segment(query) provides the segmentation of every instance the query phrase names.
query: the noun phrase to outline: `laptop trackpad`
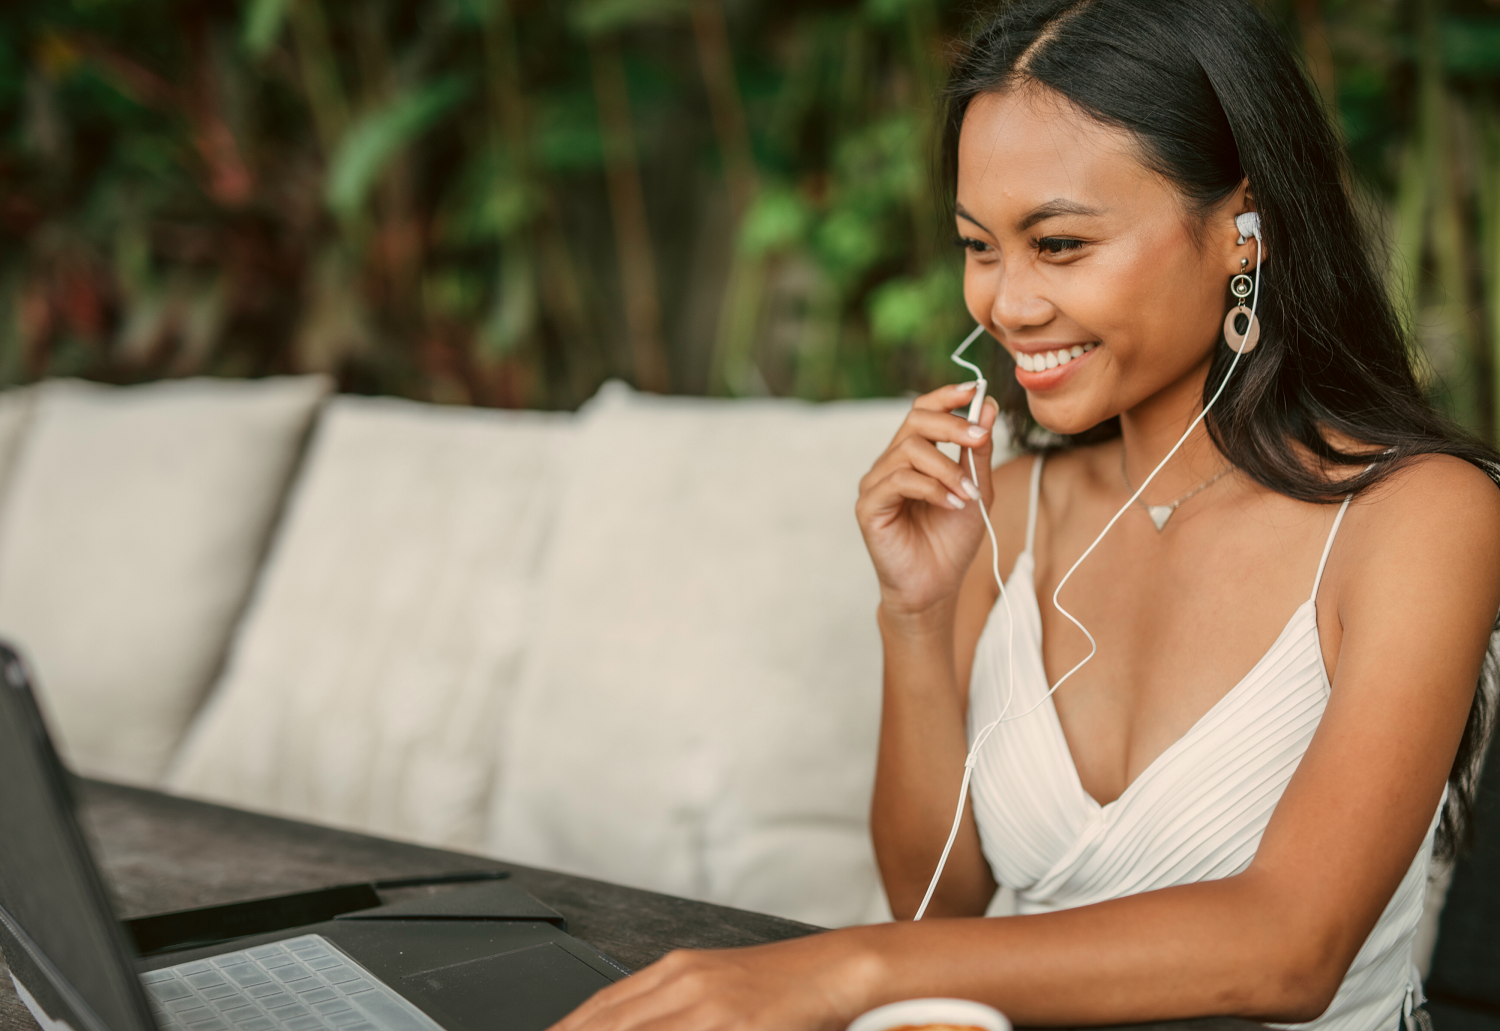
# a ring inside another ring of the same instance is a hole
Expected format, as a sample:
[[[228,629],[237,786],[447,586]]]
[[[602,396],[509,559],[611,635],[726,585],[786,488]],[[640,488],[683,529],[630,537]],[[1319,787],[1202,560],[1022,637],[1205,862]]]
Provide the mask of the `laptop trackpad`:
[[[399,984],[403,995],[407,995],[452,1031],[470,1028],[496,1028],[500,1031],[544,1031],[611,981],[555,943],[548,942],[509,952],[476,959],[404,976]]]

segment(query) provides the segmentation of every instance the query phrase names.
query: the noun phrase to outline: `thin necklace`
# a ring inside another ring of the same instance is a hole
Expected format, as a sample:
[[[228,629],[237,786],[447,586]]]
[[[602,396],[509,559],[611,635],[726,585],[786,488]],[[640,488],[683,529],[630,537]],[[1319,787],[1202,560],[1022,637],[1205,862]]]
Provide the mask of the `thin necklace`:
[[[1181,504],[1217,482],[1232,470],[1232,465],[1226,467],[1213,476],[1169,503],[1160,505],[1150,505],[1140,498],[1135,502],[1147,511],[1159,535],[1163,530],[1165,525]],[[1122,447],[1121,460],[1121,473],[1128,489],[1134,494],[1135,490],[1126,471],[1125,456]]]

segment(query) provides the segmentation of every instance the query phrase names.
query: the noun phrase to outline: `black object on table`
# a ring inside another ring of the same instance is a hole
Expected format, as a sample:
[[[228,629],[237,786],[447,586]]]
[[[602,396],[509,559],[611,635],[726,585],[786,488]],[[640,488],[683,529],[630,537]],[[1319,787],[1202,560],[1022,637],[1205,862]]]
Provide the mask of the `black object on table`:
[[[640,969],[676,948],[718,948],[750,945],[798,937],[820,930],[807,924],[494,860],[296,822],[119,785],[83,780],[77,788],[82,818],[122,919],[158,918],[136,924],[169,935],[174,925],[160,915],[351,885],[371,885],[386,904],[435,896],[455,885],[420,883],[452,876],[463,883],[482,871],[507,872],[511,880],[564,918],[569,932],[627,969]],[[37,1025],[13,991],[8,973],[0,963],[0,1031],[37,1031]],[[1232,1017],[1136,1026],[1144,1031],[1261,1031],[1261,1025]]]

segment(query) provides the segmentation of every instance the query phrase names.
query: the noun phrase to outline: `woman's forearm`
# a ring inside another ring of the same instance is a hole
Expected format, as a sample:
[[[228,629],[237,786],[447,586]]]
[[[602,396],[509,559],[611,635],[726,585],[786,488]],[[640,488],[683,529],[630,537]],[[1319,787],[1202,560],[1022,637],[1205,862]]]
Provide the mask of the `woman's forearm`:
[[[933,873],[952,824],[967,749],[964,695],[955,683],[952,617],[947,613],[920,619],[897,617],[883,611],[879,614],[884,647],[884,692],[878,766],[872,808],[872,837],[887,895],[897,918],[912,917]],[[972,818],[966,817],[929,911],[934,916],[980,915],[997,887],[981,855]]]
[[[855,928],[826,935],[827,976],[846,985],[848,1005],[858,1011],[912,996],[949,996],[981,1000],[1002,1009],[1015,1024],[1038,1026],[1134,1022],[1221,1014],[1290,1022],[1310,1020],[1327,1007],[1351,958],[1329,944],[1292,899],[1244,876],[1171,888],[1057,913],[1009,918],[926,921]]]

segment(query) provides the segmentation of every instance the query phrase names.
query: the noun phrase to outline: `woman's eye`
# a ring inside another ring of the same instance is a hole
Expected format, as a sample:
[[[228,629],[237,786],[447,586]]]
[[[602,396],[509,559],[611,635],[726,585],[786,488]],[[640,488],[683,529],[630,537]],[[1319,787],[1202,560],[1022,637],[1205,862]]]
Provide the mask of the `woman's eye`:
[[[977,254],[986,253],[993,249],[988,244],[983,241],[971,237],[963,236],[956,236],[954,239],[954,245]]]
[[[1034,241],[1034,245],[1039,251],[1049,254],[1059,254],[1078,249],[1083,246],[1083,241],[1071,238],[1048,237]]]

